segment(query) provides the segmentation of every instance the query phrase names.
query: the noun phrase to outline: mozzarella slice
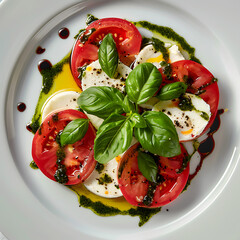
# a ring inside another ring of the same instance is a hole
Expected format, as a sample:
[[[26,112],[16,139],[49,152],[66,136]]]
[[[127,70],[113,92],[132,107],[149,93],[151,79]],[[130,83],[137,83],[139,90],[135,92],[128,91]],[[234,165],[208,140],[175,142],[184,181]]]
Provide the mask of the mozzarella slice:
[[[178,61],[183,60],[185,59],[179,50],[178,46],[177,45],[173,45],[168,49],[169,53],[169,58],[171,63]]]
[[[80,93],[75,91],[64,91],[62,92],[58,92],[55,94],[49,97],[49,98],[45,103],[42,109],[42,119],[45,119],[47,115],[58,110],[71,109],[77,109],[79,108],[77,102],[77,100],[80,95]]]
[[[163,112],[171,119],[175,126],[179,137],[179,141],[188,141],[193,139],[197,136],[201,134],[207,125],[211,116],[210,107],[202,98],[193,94],[185,93],[184,98],[189,100],[193,109],[191,110],[184,110],[186,111],[181,110],[179,106],[180,100],[176,99],[167,101],[160,101],[153,107],[152,111],[159,111]]]
[[[146,45],[148,46],[144,47],[136,57],[136,62],[135,60],[134,67],[135,67],[140,64],[145,62],[149,62],[156,66],[158,68],[162,67],[161,66],[160,63],[165,60],[164,59],[162,53],[158,51],[156,51],[153,45]],[[179,50],[177,45],[172,45],[168,50],[169,55],[169,59],[171,63],[174,62],[181,60],[184,60],[184,58]]]
[[[102,70],[98,59],[97,61],[92,62],[86,69],[83,74],[82,81],[82,89],[83,91],[92,86],[107,86],[116,88],[123,92],[125,88],[125,81],[129,74],[131,70],[129,67],[120,62],[119,61],[118,67],[116,73],[116,77],[115,79],[108,77],[108,75]]]

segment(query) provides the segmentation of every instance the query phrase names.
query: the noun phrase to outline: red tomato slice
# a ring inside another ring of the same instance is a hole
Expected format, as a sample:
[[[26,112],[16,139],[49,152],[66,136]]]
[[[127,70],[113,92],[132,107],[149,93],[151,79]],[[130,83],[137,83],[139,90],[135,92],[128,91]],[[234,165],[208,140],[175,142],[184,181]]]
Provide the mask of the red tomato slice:
[[[184,159],[189,156],[182,144],[181,147],[182,153],[175,157],[171,158],[167,158],[158,156],[159,182],[154,186],[143,176],[138,167],[137,159],[138,153],[138,149],[140,145],[138,143],[129,148],[128,150],[123,156],[119,164],[118,174],[118,178],[119,186],[126,200],[131,204],[135,206],[145,207],[150,208],[154,208],[162,206],[167,204],[176,199],[180,194],[184,188],[187,182],[189,174],[189,163],[187,166],[181,173],[177,173],[182,166]],[[153,195],[150,199],[150,205],[149,202],[149,192],[151,188],[154,188]],[[146,206],[146,200],[148,200],[148,204]]]
[[[181,60],[171,64],[172,72],[172,77],[168,80],[164,75],[163,80],[163,84],[179,81],[184,82],[187,80],[188,87],[187,92],[195,94],[200,91],[202,92],[199,96],[207,103],[210,105],[211,117],[206,127],[201,135],[205,133],[210,126],[212,125],[215,118],[218,110],[219,96],[219,91],[218,87],[217,82],[213,82],[214,77],[210,71],[209,71],[199,63],[189,60]],[[162,73],[162,70],[159,71]],[[196,136],[196,138],[198,137],[200,136]]]
[[[56,138],[60,131],[62,131],[69,122],[75,119],[82,118],[88,118],[85,114],[79,111],[70,109],[68,110],[60,111],[60,112],[51,114],[46,118],[36,133],[33,139],[32,146],[32,155],[33,159],[41,171],[45,175],[52,180],[56,181],[54,175],[58,169],[57,160],[57,152],[59,153],[60,145],[56,142]],[[66,170],[66,176],[68,177],[68,181],[63,184],[72,185],[80,183],[84,181],[91,173],[95,169],[96,162],[94,158],[93,145],[94,145],[95,133],[94,129],[90,123],[87,133],[83,138],[75,143],[70,145],[66,145],[63,149],[65,156],[61,163]]]
[[[129,66],[133,61],[140,50],[142,39],[141,35],[135,25],[123,19],[115,18],[103,18],[92,23],[87,27],[85,32],[79,36],[73,48],[71,56],[71,67],[72,73],[77,84],[81,87],[81,83],[79,79],[79,73],[78,68],[90,63],[98,59],[98,48],[105,35],[111,33],[116,43],[119,55],[120,60],[125,64]],[[91,33],[91,29],[95,29],[91,35],[86,38],[89,33]]]

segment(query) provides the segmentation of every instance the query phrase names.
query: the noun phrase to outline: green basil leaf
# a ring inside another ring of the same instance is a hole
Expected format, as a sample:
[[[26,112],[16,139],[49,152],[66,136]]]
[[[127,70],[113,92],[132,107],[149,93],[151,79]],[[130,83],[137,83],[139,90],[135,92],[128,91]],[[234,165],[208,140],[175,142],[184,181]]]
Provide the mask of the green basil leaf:
[[[133,136],[133,126],[129,118],[116,114],[112,114],[109,118],[104,121],[98,130],[94,145],[94,159],[100,163],[106,163],[114,158],[128,149],[131,143]]]
[[[130,101],[128,96],[126,95],[123,102],[123,109],[125,113],[128,113],[135,112],[135,108],[134,103]]]
[[[111,78],[113,78],[116,72],[118,65],[118,54],[117,50],[116,45],[112,36],[112,34],[107,34],[104,38],[99,48],[98,55],[99,58],[99,62],[103,71]]]
[[[126,91],[128,96],[130,100],[138,104],[142,104],[144,103],[154,95],[159,88],[160,85],[162,81],[162,77],[160,73],[156,67],[153,64],[149,63],[143,63],[141,64],[140,64],[136,67],[130,72],[128,77],[126,80]]]
[[[162,87],[158,96],[157,97],[161,100],[171,100],[179,97],[186,92],[188,85],[182,82],[175,82],[166,85]]]
[[[147,126],[145,119],[139,114],[137,113],[135,113],[130,116],[130,120],[133,122],[135,127],[140,128],[146,128]]]
[[[89,123],[89,119],[76,119],[67,124],[60,136],[60,142],[61,146],[67,145],[68,144],[72,144],[82,139],[85,135],[88,129]]]
[[[156,183],[158,170],[157,164],[155,162],[152,156],[139,150],[137,159],[138,161],[138,165],[139,169],[145,178],[150,181]]]
[[[147,124],[147,128],[135,128],[134,130],[135,136],[145,150],[147,150],[152,153],[161,156],[167,157],[171,157],[179,155],[181,151],[177,132],[172,122],[168,116],[161,112],[147,111],[142,116],[145,120]]]
[[[123,103],[124,96],[118,89],[110,87],[104,86],[100,86],[98,87],[91,87],[87,89],[81,93],[79,98],[78,98],[77,102],[81,109],[85,111],[90,114],[92,114],[101,118],[105,119],[113,113],[117,113],[121,114],[124,112],[122,107]]]

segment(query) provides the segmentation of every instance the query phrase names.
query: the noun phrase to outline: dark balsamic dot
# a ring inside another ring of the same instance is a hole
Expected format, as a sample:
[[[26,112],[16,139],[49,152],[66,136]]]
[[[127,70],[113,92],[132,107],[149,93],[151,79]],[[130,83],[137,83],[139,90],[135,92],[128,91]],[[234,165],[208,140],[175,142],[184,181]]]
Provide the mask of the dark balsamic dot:
[[[22,102],[20,102],[19,104],[18,102],[17,108],[19,112],[21,112],[25,111],[26,107],[26,104]]]
[[[59,37],[63,39],[67,39],[69,36],[69,30],[66,28],[61,28],[58,33]]]

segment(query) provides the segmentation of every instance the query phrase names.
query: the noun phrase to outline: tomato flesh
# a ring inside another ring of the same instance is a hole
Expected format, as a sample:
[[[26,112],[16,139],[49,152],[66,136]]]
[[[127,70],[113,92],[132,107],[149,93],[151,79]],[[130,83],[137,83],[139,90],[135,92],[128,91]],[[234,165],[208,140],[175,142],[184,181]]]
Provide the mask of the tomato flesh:
[[[211,116],[207,125],[201,134],[204,134],[209,128],[212,125],[215,118],[218,110],[219,98],[219,91],[217,82],[213,81],[214,77],[210,71],[209,71],[199,63],[189,60],[181,60],[171,64],[172,74],[170,79],[167,79],[164,75],[161,68],[159,70],[163,76],[163,85],[170,83],[179,81],[183,82],[187,81],[188,87],[187,92],[195,94],[199,94],[199,95],[206,103],[210,105]],[[194,138],[198,138],[200,135],[199,135]]]
[[[51,114],[46,118],[36,133],[33,139],[32,146],[32,155],[33,159],[39,168],[43,173],[45,175],[52,180],[56,182],[55,174],[59,167],[57,161],[59,158],[59,154],[65,154],[61,162],[65,169],[68,180],[65,184],[68,185],[72,185],[80,183],[84,181],[91,173],[95,169],[96,162],[94,159],[93,144],[94,146],[95,133],[94,129],[90,123],[87,132],[85,136],[80,140],[73,144],[60,148],[60,147],[56,140],[60,131],[62,131],[69,122],[76,119],[81,118],[88,118],[85,114],[79,111],[70,109],[68,110],[60,111],[60,112]]]
[[[171,158],[167,158],[158,156],[158,178],[159,180],[157,184],[153,184],[146,179],[139,170],[137,161],[138,151],[140,145],[137,143],[127,150],[127,151],[123,156],[120,162],[118,172],[118,178],[119,186],[126,200],[131,204],[135,206],[145,207],[150,208],[154,208],[159,207],[165,205],[169,203],[177,198],[184,188],[187,182],[189,174],[189,164],[187,164],[186,168],[178,174],[178,172],[182,165],[185,158],[189,156],[182,144],[181,147],[182,153],[175,157]],[[149,201],[149,195],[153,194],[152,195]]]
[[[129,66],[134,60],[136,55],[140,50],[142,39],[141,35],[136,27],[131,23],[123,19],[115,18],[104,18],[93,22],[87,27],[85,32],[81,34],[75,43],[72,51],[71,58],[71,68],[73,76],[80,88],[81,86],[81,82],[79,78],[79,68],[92,62],[98,59],[98,49],[101,42],[105,36],[110,33],[113,35],[121,62]]]

